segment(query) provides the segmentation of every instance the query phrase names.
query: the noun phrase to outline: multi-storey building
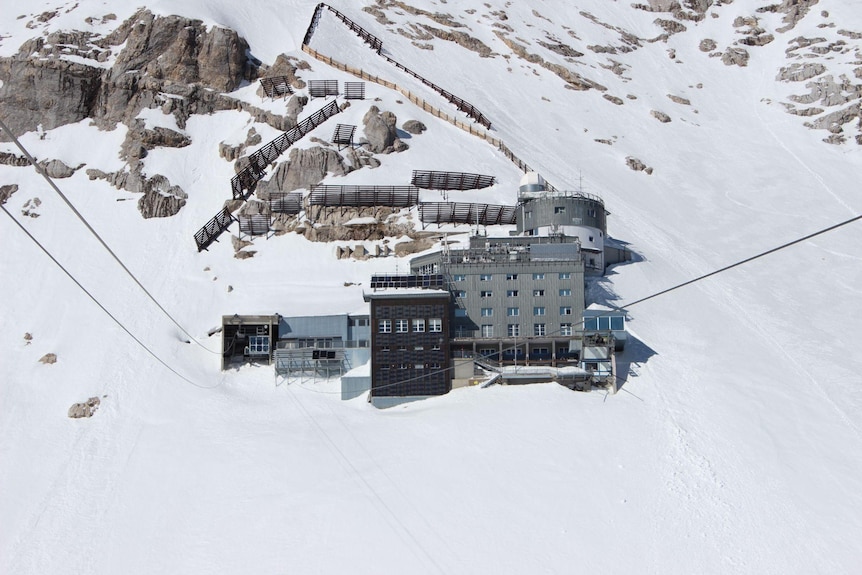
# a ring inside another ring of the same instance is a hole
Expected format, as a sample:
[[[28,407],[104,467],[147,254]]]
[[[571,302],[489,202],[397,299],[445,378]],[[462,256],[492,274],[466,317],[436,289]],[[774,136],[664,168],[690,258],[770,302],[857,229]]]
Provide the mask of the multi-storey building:
[[[450,352],[448,335],[450,331],[450,296],[440,276],[433,278],[433,285],[427,283],[428,278],[409,276],[412,286],[398,287],[397,276],[388,284],[385,277],[372,282],[372,291],[364,294],[364,299],[370,303],[371,342],[371,399],[373,403],[384,402],[380,398],[407,397],[422,397],[446,394],[451,388]]]
[[[507,361],[516,360],[544,360],[561,359],[567,356],[573,335],[580,330],[580,322],[584,308],[584,264],[579,244],[574,238],[556,237],[525,237],[488,238],[472,237],[468,248],[451,249],[415,258],[410,262],[413,273],[435,273],[444,276],[453,300],[450,336],[454,353],[469,352]]]

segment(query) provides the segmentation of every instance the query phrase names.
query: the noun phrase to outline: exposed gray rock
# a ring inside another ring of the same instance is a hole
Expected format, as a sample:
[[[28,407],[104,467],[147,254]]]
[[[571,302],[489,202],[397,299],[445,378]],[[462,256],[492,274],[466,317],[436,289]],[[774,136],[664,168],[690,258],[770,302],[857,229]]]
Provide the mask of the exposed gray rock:
[[[9,197],[13,194],[18,190],[18,184],[12,184],[0,186],[0,205],[5,204]]]
[[[710,52],[716,49],[717,45],[715,41],[707,38],[702,40],[699,45],[699,49],[704,52]]]
[[[736,65],[742,67],[746,67],[749,59],[749,54],[745,49],[730,47],[721,55],[722,62],[726,65]]]
[[[104,40],[107,45],[125,44],[110,72],[109,79],[113,81],[129,73],[182,84],[200,83],[221,92],[234,90],[248,74],[252,65],[247,58],[248,44],[233,31],[215,27],[207,27],[201,20],[193,20],[177,16],[158,17],[146,9],[141,9]]]
[[[280,162],[270,179],[258,183],[258,191],[259,195],[270,193],[275,191],[286,192],[310,187],[319,183],[329,174],[338,176],[344,175],[350,171],[340,154],[334,150],[317,146],[306,149],[291,148],[288,162]]]
[[[626,162],[629,168],[635,171],[642,171],[648,174],[653,174],[653,168],[647,166],[640,160],[636,158],[630,156],[626,158]]]
[[[689,99],[678,96],[671,94],[667,94],[667,97],[676,103],[684,105],[690,105],[690,102],[691,103]]]
[[[161,217],[167,217],[175,215],[186,204],[187,194],[178,186],[173,186],[166,177],[158,174],[144,181],[144,195],[138,200],[138,208],[144,218]]]
[[[156,128],[140,130],[140,140],[143,147],[147,150],[151,150],[157,147],[162,147],[181,148],[191,144],[191,140],[188,136],[171,129],[163,127],[154,127]]]
[[[100,405],[100,399],[97,397],[91,397],[85,402],[72,404],[68,411],[68,418],[89,418],[95,413]]]
[[[61,161],[57,159],[39,163],[40,166],[49,177],[60,179],[69,177],[73,175],[77,168],[70,167]]]
[[[30,165],[29,160],[24,156],[19,156],[13,153],[7,152],[0,152],[0,164],[8,165],[17,167],[21,167]]]
[[[57,359],[57,355],[54,353],[47,353],[39,359],[39,362],[48,365],[56,363]]]
[[[396,126],[397,120],[396,116],[390,112],[381,112],[376,106],[372,106],[363,118],[364,130],[365,138],[372,152],[377,153],[386,153],[387,149],[391,149],[397,138],[397,130]]]
[[[814,62],[801,63],[794,63],[789,66],[781,68],[775,80],[784,81],[804,81],[824,73],[827,69],[823,64]]]
[[[423,123],[417,120],[408,120],[402,125],[403,130],[411,134],[417,135],[423,133],[427,128]]]
[[[667,123],[671,122],[671,118],[667,114],[660,111],[655,110],[651,110],[651,115],[658,120],[663,123]]]
[[[48,130],[91,117],[96,109],[101,87],[101,69],[76,62],[54,59],[29,58],[30,53],[21,52],[10,58],[0,58],[0,116],[15,135],[35,130],[41,125],[42,129]],[[6,141],[9,137],[0,132],[0,140]]]

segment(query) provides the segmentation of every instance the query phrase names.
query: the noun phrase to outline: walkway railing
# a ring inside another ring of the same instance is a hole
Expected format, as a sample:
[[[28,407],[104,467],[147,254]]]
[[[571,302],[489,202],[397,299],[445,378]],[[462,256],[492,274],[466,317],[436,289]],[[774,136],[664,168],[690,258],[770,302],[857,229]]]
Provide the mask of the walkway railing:
[[[197,246],[199,252],[208,248],[213,242],[217,241],[217,237],[225,230],[226,230],[235,219],[227,208],[222,208],[212,219],[199,230],[194,235]]]
[[[284,133],[255,152],[248,156],[248,166],[235,175],[231,180],[232,198],[246,200],[253,192],[257,184],[265,175],[265,169],[272,163],[289,147],[308,133],[328,119],[342,111],[335,100],[333,100],[292,129]]]

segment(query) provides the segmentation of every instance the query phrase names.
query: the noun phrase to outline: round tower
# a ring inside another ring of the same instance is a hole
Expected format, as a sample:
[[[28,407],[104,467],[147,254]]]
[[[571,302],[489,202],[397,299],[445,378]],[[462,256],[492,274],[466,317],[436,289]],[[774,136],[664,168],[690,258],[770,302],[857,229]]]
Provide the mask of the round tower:
[[[547,191],[547,187],[541,176],[534,172],[529,172],[521,178],[519,193],[519,207],[516,218],[517,230],[519,234],[537,236],[555,236],[578,237],[584,257],[585,270],[589,273],[604,273],[604,242],[606,234],[606,213],[603,201],[600,197],[580,192],[565,192]]]

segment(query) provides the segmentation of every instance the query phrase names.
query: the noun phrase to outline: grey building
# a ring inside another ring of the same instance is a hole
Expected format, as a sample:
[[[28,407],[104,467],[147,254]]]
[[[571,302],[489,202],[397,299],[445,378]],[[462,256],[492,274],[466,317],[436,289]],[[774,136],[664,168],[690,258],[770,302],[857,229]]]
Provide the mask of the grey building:
[[[516,236],[497,238],[474,236],[468,248],[450,249],[414,258],[411,262],[411,272],[418,274],[434,273],[443,275],[453,300],[450,335],[453,352],[457,355],[478,354],[504,361],[551,361],[567,358],[572,337],[579,331],[584,307],[584,263],[578,238],[561,236],[533,237]]]
[[[277,374],[286,376],[307,373],[319,374],[328,376],[337,375],[367,362],[370,357],[370,320],[368,315],[336,314],[338,315],[280,317],[278,325],[278,338],[274,355]]]

